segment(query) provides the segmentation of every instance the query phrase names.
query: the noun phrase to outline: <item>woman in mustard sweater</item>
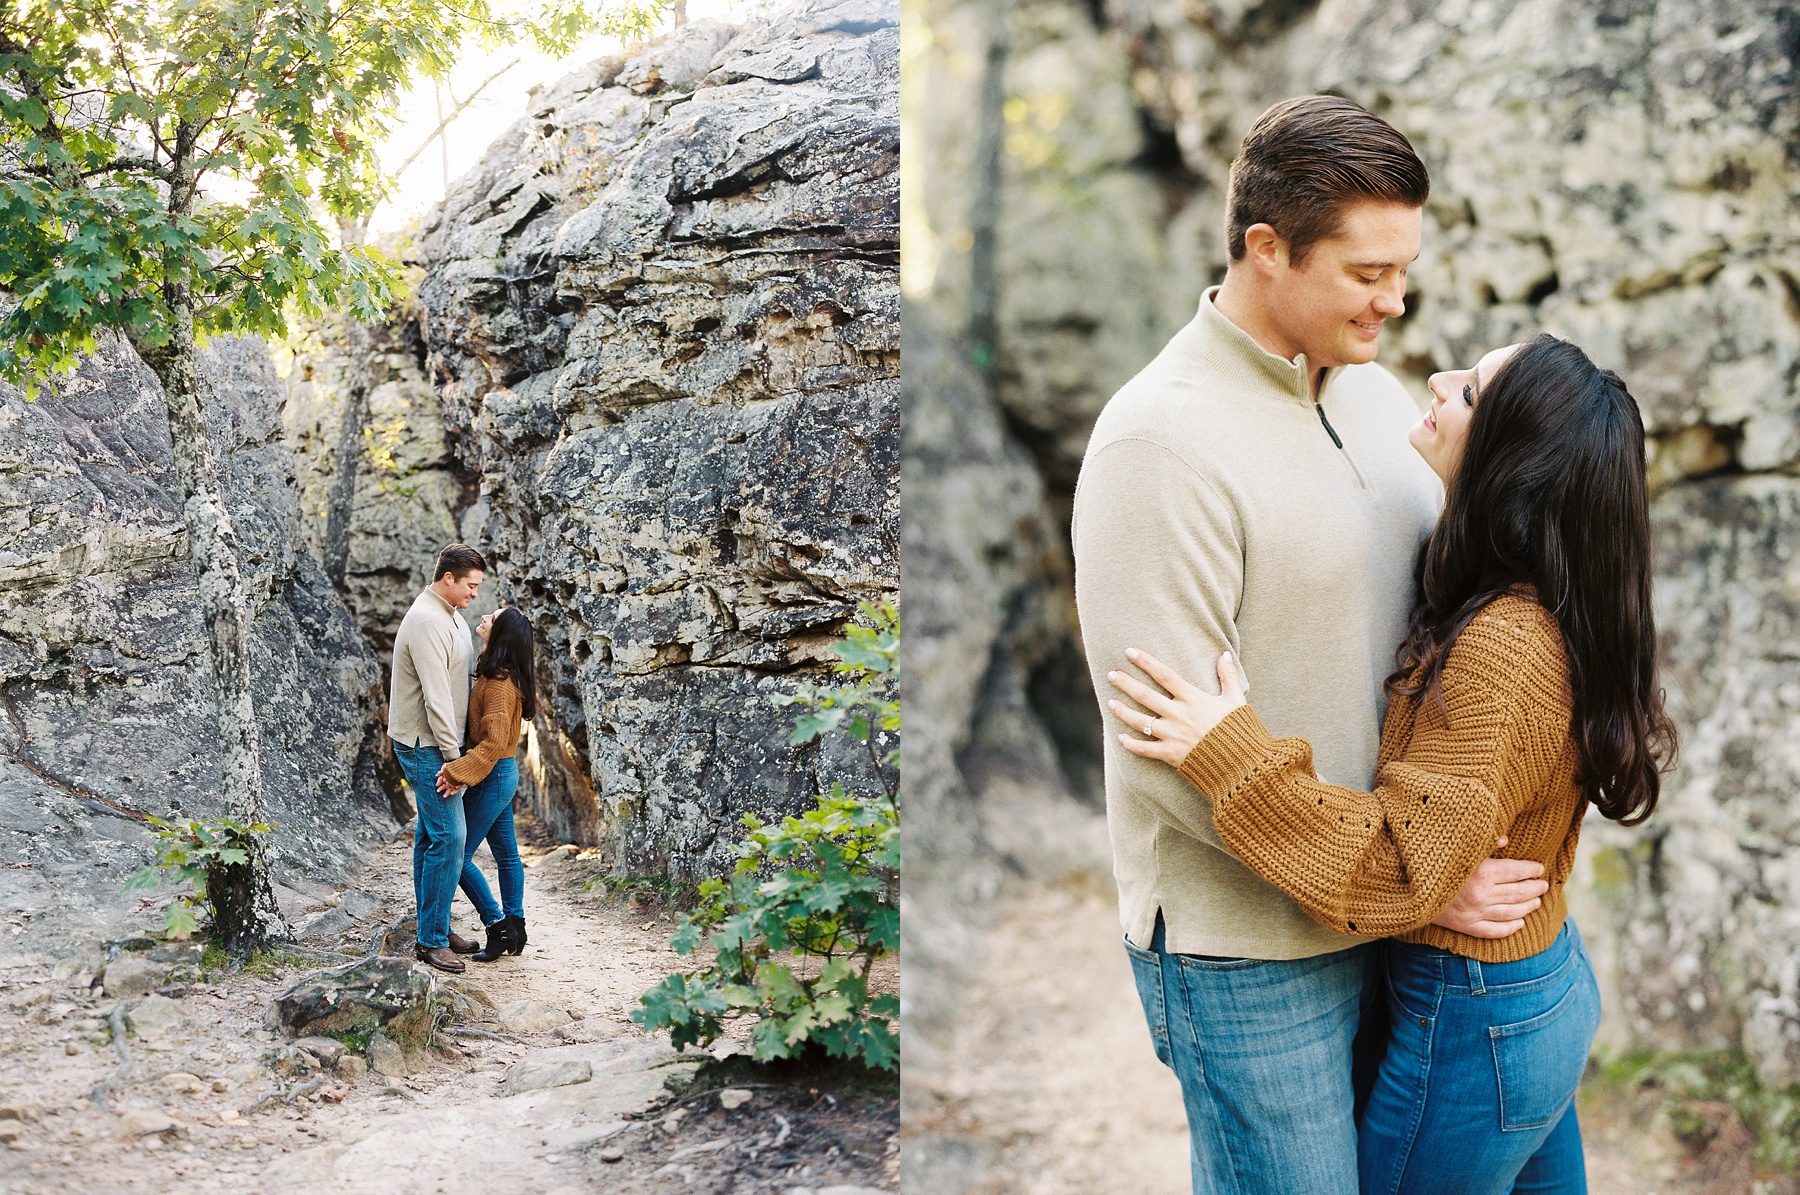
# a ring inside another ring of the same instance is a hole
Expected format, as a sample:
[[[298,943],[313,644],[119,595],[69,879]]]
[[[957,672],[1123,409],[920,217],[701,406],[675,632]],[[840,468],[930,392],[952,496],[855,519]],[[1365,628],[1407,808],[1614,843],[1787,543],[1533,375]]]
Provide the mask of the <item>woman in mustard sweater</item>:
[[[485,619],[480,629],[486,642],[477,663],[468,706],[468,748],[462,756],[444,765],[436,783],[441,793],[469,785],[464,801],[467,831],[460,885],[488,930],[485,947],[469,956],[476,961],[492,961],[504,954],[519,954],[528,942],[523,913],[523,869],[515,834],[512,803],[517,786],[516,751],[523,719],[534,718],[536,709],[531,624],[516,607],[506,607]],[[472,856],[485,837],[497,865],[501,899],[498,904]]]
[[[1651,815],[1675,741],[1655,679],[1643,422],[1624,384],[1569,343],[1545,336],[1490,353],[1474,368],[1432,376],[1434,402],[1409,439],[1447,484],[1445,509],[1420,558],[1418,601],[1391,675],[1374,792],[1321,782],[1304,739],[1275,737],[1246,702],[1247,683],[1228,653],[1219,661],[1220,695],[1193,686],[1143,651],[1127,653],[1155,686],[1116,671],[1108,678],[1131,702],[1109,701],[1129,751],[1171,764],[1212,801],[1214,823],[1224,843],[1256,873],[1286,891],[1316,920],[1349,935],[1390,938],[1385,958],[1391,1038],[1358,1127],[1362,1195],[1585,1191],[1585,1169],[1573,1100],[1599,1021],[1599,989],[1562,895],[1587,807],[1630,826]],[[1482,861],[1494,854],[1542,862],[1551,888],[1513,935],[1473,938],[1432,924]]]

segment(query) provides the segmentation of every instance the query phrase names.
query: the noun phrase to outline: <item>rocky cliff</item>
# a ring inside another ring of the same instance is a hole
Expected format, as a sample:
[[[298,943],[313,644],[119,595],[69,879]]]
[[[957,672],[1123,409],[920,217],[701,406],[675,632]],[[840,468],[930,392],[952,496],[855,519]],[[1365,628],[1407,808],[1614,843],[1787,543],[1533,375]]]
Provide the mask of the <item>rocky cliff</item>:
[[[480,516],[476,479],[463,468],[452,449],[439,398],[424,376],[424,350],[417,319],[398,314],[388,321],[360,326],[340,317],[318,322],[296,343],[282,408],[283,436],[295,459],[304,543],[316,558],[325,562],[335,491],[344,486],[343,452],[357,454],[347,491],[342,545],[344,572],[340,592],[355,621],[385,665],[400,623],[415,596],[428,584],[437,553],[450,542],[479,537]],[[353,386],[366,388],[361,417],[345,427]]]
[[[12,388],[0,388],[0,746],[0,890],[18,945],[34,950],[44,939],[116,937],[147,922],[141,899],[120,895],[120,883],[149,857],[140,816],[199,817],[220,814],[214,683],[173,475],[169,429],[160,385],[128,346],[106,336],[74,374],[31,401]],[[278,884],[308,892],[354,873],[368,844],[392,835],[397,823],[385,788],[377,664],[313,557],[300,546],[291,459],[279,440],[281,386],[262,342],[222,337],[201,354],[208,419],[220,455],[254,605],[253,646],[267,819],[277,824],[272,855]]]
[[[605,844],[618,871],[685,879],[726,866],[742,813],[793,812],[833,778],[856,779],[868,765],[840,745],[790,747],[791,710],[774,702],[828,662],[827,648],[862,602],[895,596],[898,586],[898,12],[875,0],[811,0],[746,28],[698,22],[629,56],[595,62],[543,91],[423,227],[420,299],[428,371],[460,462],[479,477],[485,521],[477,544],[489,555],[498,592],[521,607],[537,628],[545,710],[530,733],[520,800],[565,840]]]
[[[1423,255],[1412,271],[1408,316],[1384,338],[1383,360],[1410,383],[1540,327],[1570,337],[1624,376],[1643,405],[1652,438],[1664,676],[1685,746],[1656,819],[1638,831],[1590,825],[1577,893],[1590,943],[1608,976],[1606,1040],[1668,1048],[1742,1046],[1769,1082],[1800,1079],[1800,857],[1793,852],[1796,734],[1791,553],[1800,461],[1800,229],[1790,215],[1800,186],[1800,92],[1791,13],[1741,0],[1682,6],[1607,0],[1452,6],[1349,0],[1271,4],[1110,0],[1102,5],[922,3],[908,13],[925,35],[909,41],[907,121],[926,136],[919,203],[905,214],[926,263],[907,283],[954,328],[995,329],[984,359],[1016,445],[1031,453],[1057,504],[1099,404],[1187,317],[1200,286],[1222,274],[1224,173],[1244,131],[1267,103],[1300,92],[1335,90],[1389,118],[1414,141],[1434,177]],[[1017,654],[1001,635],[995,656]]]

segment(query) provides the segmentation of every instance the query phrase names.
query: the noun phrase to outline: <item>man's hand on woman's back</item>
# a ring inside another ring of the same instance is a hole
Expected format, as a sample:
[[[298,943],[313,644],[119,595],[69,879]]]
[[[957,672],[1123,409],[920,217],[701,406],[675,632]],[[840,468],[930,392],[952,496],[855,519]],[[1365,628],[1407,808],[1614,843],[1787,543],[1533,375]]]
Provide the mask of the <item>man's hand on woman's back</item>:
[[[1542,878],[1546,868],[1539,862],[1521,859],[1489,858],[1478,867],[1458,894],[1432,924],[1474,937],[1496,939],[1508,937],[1523,927],[1525,917],[1540,907],[1550,885]]]

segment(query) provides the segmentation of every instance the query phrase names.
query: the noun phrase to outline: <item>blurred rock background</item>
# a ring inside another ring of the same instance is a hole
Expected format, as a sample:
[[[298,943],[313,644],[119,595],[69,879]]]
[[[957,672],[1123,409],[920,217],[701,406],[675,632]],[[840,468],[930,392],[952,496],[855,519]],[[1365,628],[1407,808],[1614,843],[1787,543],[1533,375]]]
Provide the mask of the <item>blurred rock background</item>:
[[[1222,277],[1225,174],[1244,131],[1271,101],[1316,90],[1346,94],[1410,136],[1433,175],[1423,254],[1411,273],[1407,316],[1383,337],[1382,360],[1422,396],[1424,377],[1540,328],[1571,338],[1628,380],[1650,426],[1663,678],[1684,745],[1656,818],[1635,831],[1589,822],[1575,904],[1606,986],[1606,1050],[1740,1050],[1769,1089],[1800,1080],[1800,826],[1791,798],[1800,769],[1800,671],[1795,665],[1800,509],[1800,218],[1800,16],[1789,6],[1740,0],[1674,5],[1635,0],[1397,3],[1368,0],[1021,0],[1011,3],[910,0],[903,10],[907,375],[905,464],[910,686],[930,698],[928,718],[908,707],[914,835],[908,859],[908,1150],[950,1190],[1162,1190],[1159,1178],[1112,1170],[1098,1187],[1005,1175],[1057,1130],[1014,1120],[1011,1140],[980,1112],[997,1089],[960,1086],[949,1058],[969,1059],[996,1041],[967,1004],[1021,892],[1035,899],[1072,876],[1102,893],[1111,882],[1098,824],[1097,710],[1083,674],[1068,589],[1067,511],[1086,434],[1103,402],[1189,318],[1201,289]]]

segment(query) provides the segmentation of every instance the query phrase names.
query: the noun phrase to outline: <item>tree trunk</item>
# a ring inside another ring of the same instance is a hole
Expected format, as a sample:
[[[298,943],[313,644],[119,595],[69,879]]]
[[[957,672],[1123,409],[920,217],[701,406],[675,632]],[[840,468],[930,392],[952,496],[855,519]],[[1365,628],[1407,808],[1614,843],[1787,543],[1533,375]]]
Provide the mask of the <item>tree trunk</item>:
[[[248,826],[263,819],[259,731],[251,690],[249,598],[241,570],[239,548],[206,423],[199,385],[191,294],[184,285],[170,284],[165,290],[174,324],[169,344],[139,350],[163,384],[173,445],[173,458],[190,550],[198,575],[200,612],[206,626],[218,689],[222,787],[227,816]],[[254,841],[247,875],[227,890],[247,906],[213,914],[215,923],[231,930],[227,948],[242,953],[293,938],[273,896],[266,854],[259,839]]]
[[[677,29],[682,28],[688,21],[686,0],[673,0],[672,7],[673,27]]]
[[[369,326],[357,320],[349,320],[345,344],[349,359],[349,385],[343,398],[335,460],[336,472],[328,495],[323,547],[324,567],[329,580],[340,592],[344,592],[349,552],[349,529],[362,453],[362,433],[367,411],[371,336]]]
[[[1009,4],[993,3],[986,10],[986,42],[977,110],[975,114],[976,136],[973,170],[975,180],[968,219],[971,236],[968,324],[965,332],[971,361],[984,374],[992,374],[998,355],[998,243],[1003,173],[1005,74],[1009,50]]]
[[[369,359],[374,329],[360,320],[345,318],[345,348],[349,363],[347,394],[343,396],[340,429],[335,459],[336,473],[328,494],[322,559],[328,579],[340,592],[344,591],[349,551],[349,529],[362,453],[362,427],[366,419],[370,376]],[[355,221],[339,217],[338,225],[341,246],[362,246],[367,240],[367,217]]]

